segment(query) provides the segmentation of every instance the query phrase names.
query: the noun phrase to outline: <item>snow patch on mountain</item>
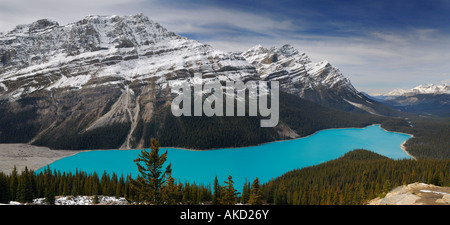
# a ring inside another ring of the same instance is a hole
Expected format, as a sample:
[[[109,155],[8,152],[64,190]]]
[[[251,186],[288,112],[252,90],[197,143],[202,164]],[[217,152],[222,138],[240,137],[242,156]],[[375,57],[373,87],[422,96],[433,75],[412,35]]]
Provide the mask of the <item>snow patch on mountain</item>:
[[[198,72],[217,79],[226,80],[249,79],[257,76],[253,67],[240,55],[222,52],[206,44],[177,35],[169,31],[141,14],[129,16],[106,16],[90,15],[79,21],[61,27],[57,22],[44,19],[27,25],[20,25],[9,32],[0,36],[0,57],[1,61],[0,74],[0,89],[4,94],[9,91],[8,98],[0,96],[3,99],[14,101],[21,98],[20,94],[30,94],[27,92],[11,89],[17,82],[22,87],[37,90],[45,90],[58,89],[69,87],[74,90],[80,89],[86,84],[90,87],[109,85],[115,85],[127,82],[139,81],[145,83],[155,78],[159,86],[165,88],[168,80],[184,79],[184,76]]]
[[[67,87],[80,88],[85,84],[91,79],[91,75],[80,75],[73,77],[69,77],[69,78],[63,75],[62,78],[57,81],[45,89],[50,90],[53,88],[62,88]]]
[[[397,89],[392,91],[385,94],[382,95],[384,96],[396,96],[407,95],[428,94],[450,94],[450,86],[447,84],[437,84],[439,85],[433,84],[427,84],[425,85],[420,85],[414,88],[407,90],[401,89]]]
[[[344,99],[346,102],[350,104],[367,112],[374,115],[381,115],[379,114],[373,109],[362,104],[357,103],[350,101],[346,99]],[[372,104],[371,102],[367,101],[366,101],[367,103]]]
[[[298,93],[302,97],[302,93],[306,90],[310,90],[317,91],[321,88],[331,89],[336,88],[344,88],[356,95],[358,93],[355,88],[351,85],[349,79],[344,77],[340,71],[325,60],[317,63],[312,62],[306,54],[297,50],[293,46],[286,44],[279,48],[275,47],[265,48],[261,45],[257,45],[242,53],[243,57],[256,68],[261,79],[269,81],[274,80],[279,80],[282,90],[292,93]]]

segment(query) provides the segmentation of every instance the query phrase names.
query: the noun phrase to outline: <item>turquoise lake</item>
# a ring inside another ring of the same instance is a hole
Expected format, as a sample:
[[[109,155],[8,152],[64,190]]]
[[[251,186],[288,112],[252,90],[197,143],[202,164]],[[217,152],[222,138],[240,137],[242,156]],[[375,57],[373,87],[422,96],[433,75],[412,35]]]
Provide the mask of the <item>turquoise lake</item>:
[[[216,175],[221,185],[231,174],[236,188],[240,193],[246,178],[251,182],[257,177],[263,183],[294,169],[315,165],[337,158],[352,150],[360,148],[366,149],[394,159],[410,158],[401,148],[401,144],[410,138],[410,135],[385,131],[378,125],[372,125],[364,128],[351,128],[322,130],[308,137],[290,140],[274,142],[250,147],[221,149],[202,151],[194,151],[172,148],[160,148],[160,153],[167,151],[168,155],[167,163],[172,162],[172,176],[177,180],[208,184],[212,184]],[[120,176],[130,174],[133,178],[138,175],[137,167],[133,160],[137,158],[141,150],[101,150],[81,152],[75,155],[61,159],[49,165],[52,170],[69,171],[75,172],[77,170],[90,173],[95,171],[101,176],[104,171],[111,174],[114,172]],[[45,166],[36,172],[39,172],[46,168]]]

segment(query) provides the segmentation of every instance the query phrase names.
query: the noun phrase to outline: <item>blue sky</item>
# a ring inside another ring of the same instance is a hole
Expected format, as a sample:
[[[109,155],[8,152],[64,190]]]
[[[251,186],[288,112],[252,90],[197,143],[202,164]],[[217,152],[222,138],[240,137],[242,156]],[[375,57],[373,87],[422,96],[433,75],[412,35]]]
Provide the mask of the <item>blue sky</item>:
[[[79,20],[90,14],[111,15],[127,15],[142,13],[172,31],[208,44],[222,51],[243,51],[259,43],[266,47],[279,46],[288,43],[307,54],[315,62],[326,60],[340,69],[344,76],[348,77],[358,90],[373,93],[382,93],[398,88],[412,88],[421,84],[450,82],[450,1],[420,1],[388,0],[374,1],[350,0],[346,1],[316,0],[303,1],[285,0],[278,1],[258,0],[230,0],[224,1],[212,0],[92,0],[63,1],[59,0],[0,0],[0,32],[6,32],[18,24],[30,23],[42,18],[49,18],[57,21],[62,25]]]

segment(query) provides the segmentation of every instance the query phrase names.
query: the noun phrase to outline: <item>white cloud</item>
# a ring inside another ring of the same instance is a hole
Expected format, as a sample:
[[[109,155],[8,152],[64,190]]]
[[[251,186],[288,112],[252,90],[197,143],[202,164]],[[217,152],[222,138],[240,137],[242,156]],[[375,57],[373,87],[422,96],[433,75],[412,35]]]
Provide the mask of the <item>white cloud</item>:
[[[95,14],[109,15],[110,14],[121,14],[125,13],[136,14],[139,8],[131,9],[123,6],[136,4],[142,2],[142,0],[78,0],[74,1],[54,0],[42,0],[38,1],[34,0],[0,0],[0,32],[6,32],[12,29],[19,24],[28,24],[40,19],[46,18],[54,20],[58,22],[62,25],[80,20],[88,15]]]
[[[267,47],[274,46],[280,46],[285,43],[289,43],[307,54],[314,61],[327,60],[340,69],[345,76],[349,77],[354,86],[361,91],[382,93],[398,88],[410,89],[419,85],[429,83],[439,83],[449,75],[450,67],[448,60],[450,56],[450,38],[433,30],[433,37],[413,30],[409,32],[390,33],[380,40],[381,35],[374,37],[369,35],[357,37],[339,37],[327,36],[287,38],[274,40],[254,38],[240,42],[237,40],[232,42],[222,41],[211,41],[212,45],[220,49],[230,46],[234,49],[248,48],[257,44],[261,44]]]
[[[149,16],[169,29],[179,33],[194,33],[198,35],[203,35],[212,36],[219,35],[224,33],[251,32],[259,34],[267,34],[272,35],[281,32],[288,32],[294,30],[299,30],[300,26],[289,20],[279,20],[272,18],[268,15],[264,15],[232,9],[226,9],[206,6],[187,10],[186,9],[160,6],[158,8],[150,7],[146,9]]]
[[[354,33],[354,36],[310,35],[306,31],[308,21],[281,19],[272,15],[227,8],[197,5],[188,8],[168,1],[148,0],[82,0],[72,1],[50,0],[37,1],[31,0],[0,0],[0,31],[4,32],[14,28],[17,24],[30,23],[39,19],[46,18],[56,20],[62,25],[79,20],[90,14],[113,15],[128,15],[142,13],[170,30],[180,34],[190,34],[200,41],[208,43],[222,51],[243,51],[257,44],[261,44],[267,47],[278,46],[288,43],[308,54],[313,61],[327,60],[340,69],[345,76],[349,77],[357,89],[368,92],[386,92],[396,88],[403,88],[408,89],[426,83],[439,83],[443,80],[449,80],[450,66],[448,62],[450,58],[450,38],[434,29],[405,29],[401,31],[384,31],[348,30],[348,27],[342,26],[350,33]]]

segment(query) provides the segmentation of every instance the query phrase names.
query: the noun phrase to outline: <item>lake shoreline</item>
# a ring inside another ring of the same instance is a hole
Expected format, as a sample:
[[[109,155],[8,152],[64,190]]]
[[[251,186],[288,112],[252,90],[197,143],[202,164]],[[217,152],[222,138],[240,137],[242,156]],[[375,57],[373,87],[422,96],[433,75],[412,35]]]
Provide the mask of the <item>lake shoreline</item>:
[[[160,149],[161,153],[167,151],[169,154],[167,163],[172,163],[173,175],[182,182],[193,182],[205,184],[212,182],[216,176],[221,180],[226,179],[227,176],[232,175],[238,190],[242,187],[245,179],[252,180],[256,177],[263,183],[275,178],[290,171],[320,164],[336,159],[355,149],[365,149],[385,156],[394,160],[399,159],[409,159],[408,155],[400,149],[401,143],[408,139],[410,135],[398,134],[384,131],[379,125],[375,125],[362,128],[349,128],[335,129],[312,135],[302,139],[265,144],[257,146],[238,149],[232,148],[227,148],[220,151],[189,151],[177,148],[169,149]],[[64,158],[50,165],[52,169],[63,171],[84,171],[89,174],[95,172],[99,174],[104,173],[129,174],[133,177],[140,174],[133,160],[139,157],[140,149],[130,150],[120,150],[116,149],[107,151],[91,151]],[[36,172],[42,172],[46,166]]]
[[[278,140],[267,142],[262,143],[254,145],[245,146],[239,147],[224,147],[220,148],[204,149],[193,149],[178,147],[164,147],[160,146],[160,150],[161,148],[176,149],[180,149],[190,151],[208,151],[226,149],[235,149],[252,147],[256,147],[267,144],[294,140],[305,138],[307,138],[316,134],[319,132],[330,130],[347,129],[362,129],[373,126],[377,126],[377,125],[382,129],[387,132],[394,133],[402,134],[410,136],[410,138],[414,138],[414,135],[406,133],[387,130],[380,125],[382,124],[373,124],[362,127],[355,127],[335,128],[328,128],[316,131],[313,133],[309,135],[295,138],[288,139]],[[406,151],[406,149],[403,145],[405,144],[407,140],[406,141],[402,143],[401,147],[403,151],[413,158],[414,158],[410,153]],[[135,149],[124,149],[125,151],[128,150],[137,150]],[[149,148],[144,148],[147,149]]]
[[[417,160],[417,158],[415,157],[407,151],[406,146],[405,147],[406,142],[412,138],[414,138],[414,135],[412,134],[402,132],[390,131],[382,127],[380,123],[380,128],[387,132],[397,133],[402,134],[409,135],[410,137],[409,139],[404,141],[401,145],[400,147],[402,151],[403,151],[410,157],[415,160]]]
[[[47,147],[37,146],[27,144],[23,143],[9,143],[7,144],[0,144],[0,171],[6,174],[10,174],[15,167],[19,173],[27,167],[28,170],[32,170],[36,171],[58,160],[71,156],[78,154],[83,151],[69,150],[53,150]]]
[[[16,165],[18,170],[19,171],[23,170],[26,165],[28,169],[32,169],[36,171],[50,164],[67,157],[75,155],[82,152],[99,151],[118,150],[118,151],[141,150],[141,149],[106,149],[84,150],[64,150],[60,149],[56,150],[45,147],[31,145],[23,143],[16,144],[0,144],[0,156],[1,160],[0,167],[0,171],[7,173],[12,171],[14,165]],[[268,144],[286,141],[290,141],[300,139],[307,138],[320,132],[328,130],[347,129],[364,129],[373,126],[378,126],[386,132],[397,133],[408,135],[412,138],[412,134],[403,133],[399,132],[389,131],[381,127],[381,124],[373,124],[363,127],[330,128],[319,130],[306,136],[288,139],[272,141],[250,146],[236,147],[227,147],[201,150],[199,149],[194,149],[175,147],[160,147],[160,149],[177,149],[189,151],[195,151],[199,152],[204,151],[210,151],[228,149],[238,149],[243,148],[256,147]],[[400,148],[409,156],[414,159],[417,159],[409,153],[404,145],[407,140],[401,144]],[[21,153],[23,157],[19,157]],[[349,149],[350,151],[354,149]],[[142,148],[147,149],[149,148]]]

